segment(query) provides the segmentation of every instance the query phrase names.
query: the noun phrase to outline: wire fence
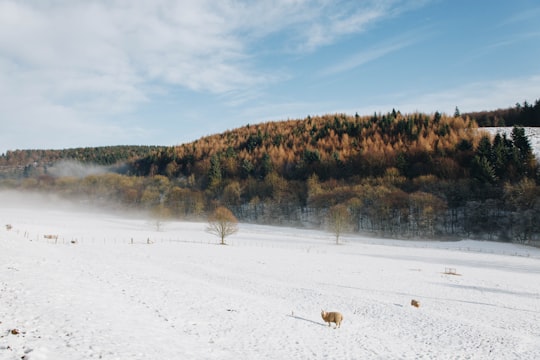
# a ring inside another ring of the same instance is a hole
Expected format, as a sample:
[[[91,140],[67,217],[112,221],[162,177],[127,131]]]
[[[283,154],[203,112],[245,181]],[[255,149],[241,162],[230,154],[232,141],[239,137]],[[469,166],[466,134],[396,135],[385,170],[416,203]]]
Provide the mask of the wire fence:
[[[179,243],[209,245],[220,245],[220,239],[201,231],[201,237],[167,236],[167,233],[153,232],[133,235],[103,236],[76,234],[63,235],[59,233],[45,233],[15,228],[6,225],[6,231],[28,241],[59,245],[91,244],[116,245],[124,244],[129,245],[145,245],[169,243]],[[423,249],[433,249],[463,252],[473,252],[489,254],[494,254],[524,257],[540,258],[540,253],[534,248],[527,249],[523,248],[514,250],[499,247],[463,246],[450,242],[446,244],[442,242],[431,243],[427,241],[406,241],[378,239],[346,237],[342,240],[340,245],[357,244],[380,245],[396,246]],[[229,237],[225,240],[227,246],[284,249],[294,249],[316,253],[328,253],[327,246],[336,246],[330,234],[327,241],[323,239],[301,241],[244,239],[233,236]]]
[[[195,238],[191,237],[167,236],[158,232],[146,235],[105,236],[101,237],[97,236],[76,234],[66,235],[51,233],[33,232],[28,230],[14,229],[10,229],[9,232],[19,238],[32,242],[44,243],[54,245],[75,245],[79,244],[86,245],[146,245],[172,243],[185,244],[216,245],[221,245],[221,240],[217,237],[213,237],[203,232],[200,237]],[[325,243],[294,242],[249,239],[238,239],[233,236],[226,239],[224,245],[234,247],[272,248],[277,249],[293,249],[317,253],[326,253],[325,246],[333,244],[331,240]]]

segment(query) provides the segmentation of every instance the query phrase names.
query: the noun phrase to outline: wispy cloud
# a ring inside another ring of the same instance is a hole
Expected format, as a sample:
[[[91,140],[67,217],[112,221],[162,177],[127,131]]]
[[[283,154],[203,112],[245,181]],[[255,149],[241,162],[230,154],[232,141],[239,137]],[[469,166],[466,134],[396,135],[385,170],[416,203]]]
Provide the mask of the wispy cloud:
[[[333,75],[351,70],[373,61],[389,54],[410,46],[423,40],[425,36],[420,34],[420,32],[417,31],[411,32],[386,41],[381,43],[376,46],[362,50],[335,64],[325,69],[321,73],[322,76],[326,76]]]
[[[320,1],[319,6],[314,8],[315,9],[309,24],[302,24],[302,28],[299,32],[302,42],[299,46],[300,50],[308,51],[331,44],[345,36],[362,33],[370,29],[370,27],[382,21],[394,18],[401,14],[418,8],[427,5],[431,0],[400,1],[398,0],[371,0],[369,1],[337,1]]]
[[[209,2],[189,1],[178,2],[160,1],[135,6],[133,2],[95,2],[71,1],[48,3],[32,6],[27,3],[0,2],[0,48],[12,65],[18,67],[20,74],[18,82],[30,86],[53,102],[72,104],[71,99],[81,93],[86,99],[95,97],[97,105],[101,105],[103,99],[113,98],[128,106],[147,99],[147,83],[157,83],[182,86],[196,91],[223,92],[259,81],[259,76],[249,72],[243,60],[243,42],[231,33],[226,21],[211,11]]]
[[[321,8],[321,13],[317,20],[311,24],[307,25],[301,35],[303,38],[299,48],[305,51],[310,51],[322,46],[329,45],[337,39],[342,36],[361,32],[365,30],[367,26],[381,19],[386,14],[384,6],[375,6],[351,11],[346,7],[337,9],[340,11],[329,11],[325,14],[325,9]]]
[[[363,32],[372,24],[401,12],[409,2],[400,0],[363,1],[359,2],[320,0],[263,0],[259,1],[237,0],[220,1],[206,0],[158,0],[147,2],[124,0],[16,1],[0,0],[0,109],[2,125],[7,121],[16,122],[19,127],[10,127],[13,134],[23,128],[45,128],[44,119],[48,127],[62,129],[65,136],[83,127],[103,127],[114,115],[129,113],[158,96],[175,88],[216,95],[231,106],[239,106],[267,85],[288,79],[286,70],[261,65],[260,42],[271,37],[276,37],[277,50],[313,51],[333,43],[348,35]],[[386,48],[376,49],[379,57],[400,46],[390,43]]]
[[[535,8],[531,8],[524,11],[518,12],[513,14],[509,14],[509,16],[501,23],[502,27],[510,24],[521,23],[530,21],[537,22],[540,15],[540,6]]]
[[[0,72],[8,72],[6,65],[17,66],[20,76],[12,81],[24,84],[56,103],[68,103],[80,93],[87,99],[96,97],[98,101],[74,102],[86,108],[93,103],[99,106],[107,99],[120,100],[118,107],[126,107],[147,100],[149,83],[161,83],[185,87],[192,90],[224,93],[244,87],[267,82],[274,78],[256,69],[250,60],[249,48],[252,43],[270,34],[290,31],[284,38],[284,42],[297,42],[297,47],[313,49],[331,43],[341,36],[362,31],[369,24],[391,12],[393,1],[369,1],[360,6],[356,3],[343,2],[334,7],[328,0],[233,1],[221,2],[198,0],[177,1],[157,0],[152,2],[106,1],[8,2],[0,1],[0,49],[5,59]]]
[[[513,34],[513,36],[502,39],[499,41],[481,48],[478,52],[487,52],[498,49],[498,48],[510,46],[521,43],[525,41],[532,40],[540,38],[540,31],[536,31],[534,32],[530,32],[517,34]]]

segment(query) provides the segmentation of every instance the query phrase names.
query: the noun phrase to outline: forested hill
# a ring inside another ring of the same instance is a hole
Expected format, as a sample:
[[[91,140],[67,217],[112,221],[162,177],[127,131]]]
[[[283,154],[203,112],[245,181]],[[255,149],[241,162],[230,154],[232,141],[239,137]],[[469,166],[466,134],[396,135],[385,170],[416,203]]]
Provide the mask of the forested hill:
[[[500,135],[492,140],[488,134],[481,131],[473,120],[467,117],[442,115],[438,113],[430,115],[418,113],[404,115],[393,110],[391,113],[363,117],[340,114],[310,117],[300,120],[292,120],[251,125],[200,139],[194,142],[160,150],[137,160],[132,165],[134,174],[142,176],[162,175],[171,178],[193,178],[200,189],[218,191],[230,181],[251,179],[262,180],[272,173],[287,180],[305,181],[314,174],[322,181],[341,179],[355,181],[360,179],[384,176],[390,170],[408,179],[429,175],[444,179],[467,179],[474,178],[493,183],[519,180],[525,176],[533,176],[536,170],[531,148],[522,128],[516,128],[512,140]]]
[[[97,203],[112,202],[117,206],[151,210],[156,216],[180,218],[205,216],[218,206],[226,206],[242,221],[264,223],[325,227],[330,225],[337,214],[345,218],[350,230],[396,237],[448,238],[471,237],[530,243],[540,241],[540,176],[538,164],[523,127],[514,127],[511,134],[493,136],[481,130],[472,116],[416,113],[404,114],[395,111],[367,116],[338,114],[308,117],[303,119],[255,124],[205,137],[193,142],[172,147],[140,147],[129,149],[121,156],[98,156],[90,149],[71,150],[75,159],[109,164],[120,159],[128,159],[120,172],[75,177],[61,177],[45,169],[43,174],[24,172],[19,178],[0,181],[0,185],[13,188],[42,190]],[[20,150],[2,157],[2,161],[13,161],[13,156],[26,153]],[[122,154],[124,149],[111,147],[110,151]],[[80,151],[87,155],[76,157]]]
[[[185,215],[199,212],[221,205],[231,208],[241,220],[270,223],[307,224],[325,227],[335,210],[350,216],[353,229],[360,231],[376,232],[385,236],[444,237],[471,236],[502,240],[528,242],[540,240],[540,225],[535,219],[540,217],[540,194],[538,165],[523,127],[514,127],[510,136],[500,135],[492,136],[478,128],[476,122],[467,116],[416,113],[408,114],[393,111],[389,113],[363,117],[340,114],[309,117],[302,119],[251,125],[203,138],[191,143],[164,149],[132,163],[133,174],[160,180],[160,185],[154,185],[155,198],[164,184],[176,183],[161,203],[166,209]]]
[[[152,154],[167,151],[167,147],[161,146],[139,146],[120,145],[112,146],[41,150],[35,149],[21,149],[10,151],[0,155],[0,169],[33,166],[49,166],[59,161],[66,160],[73,160],[84,164],[105,165],[112,165],[131,160],[148,157]],[[517,126],[540,127],[540,99],[531,104],[525,101],[523,104],[517,103],[515,107],[510,108],[459,114],[458,107],[454,116],[474,120],[479,127],[508,127]],[[346,132],[353,136],[357,135],[354,129],[342,128],[336,130],[338,134]],[[247,146],[252,147],[256,146],[257,138],[252,136],[251,141]],[[381,117],[383,122],[388,121],[388,115],[375,115],[374,118]],[[275,142],[280,142],[280,136],[276,135]],[[318,137],[325,137],[325,133],[319,133]],[[207,140],[202,139],[193,143],[196,144]],[[295,134],[299,133],[301,129],[296,129]],[[395,110],[392,116],[397,117]],[[323,125],[328,128],[332,125]],[[275,124],[274,129],[279,126]],[[441,115],[436,113],[436,117]],[[355,115],[355,119],[360,118]]]
[[[61,161],[74,161],[83,164],[110,166],[115,165],[146,156],[152,152],[161,149],[157,146],[106,146],[102,147],[89,147],[81,148],[41,150],[35,149],[20,150],[8,151],[0,156],[0,178],[11,177],[29,177],[46,174],[46,169]]]

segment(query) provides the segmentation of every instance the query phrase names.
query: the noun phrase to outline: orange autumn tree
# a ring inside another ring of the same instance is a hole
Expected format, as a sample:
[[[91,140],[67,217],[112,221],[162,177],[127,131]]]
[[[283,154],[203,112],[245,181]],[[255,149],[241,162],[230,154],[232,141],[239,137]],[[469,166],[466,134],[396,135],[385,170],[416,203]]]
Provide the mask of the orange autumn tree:
[[[226,245],[225,240],[226,237],[235,233],[238,231],[238,220],[230,210],[222,206],[220,206],[210,215],[208,221],[208,225],[206,231],[219,237],[221,241],[220,244],[222,245]]]

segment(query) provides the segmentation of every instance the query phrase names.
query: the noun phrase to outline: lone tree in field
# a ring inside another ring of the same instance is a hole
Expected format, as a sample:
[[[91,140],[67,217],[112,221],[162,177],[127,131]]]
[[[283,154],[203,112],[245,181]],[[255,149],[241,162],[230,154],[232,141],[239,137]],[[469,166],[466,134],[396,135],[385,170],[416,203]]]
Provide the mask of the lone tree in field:
[[[220,206],[210,215],[208,221],[208,225],[206,231],[217,236],[221,239],[221,245],[226,245],[225,240],[226,237],[235,233],[238,231],[238,221],[237,219],[230,210],[224,207]]]
[[[156,231],[161,231],[163,227],[166,220],[166,219],[170,218],[171,214],[170,210],[165,207],[164,207],[163,203],[160,203],[159,205],[155,207],[151,210],[152,222],[155,227]]]
[[[339,238],[342,233],[348,230],[350,223],[350,215],[348,210],[346,206],[341,204],[339,204],[330,208],[328,214],[328,221],[330,230],[335,234],[336,244],[339,244]]]

